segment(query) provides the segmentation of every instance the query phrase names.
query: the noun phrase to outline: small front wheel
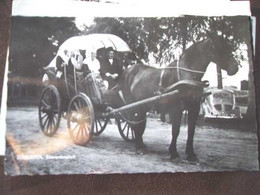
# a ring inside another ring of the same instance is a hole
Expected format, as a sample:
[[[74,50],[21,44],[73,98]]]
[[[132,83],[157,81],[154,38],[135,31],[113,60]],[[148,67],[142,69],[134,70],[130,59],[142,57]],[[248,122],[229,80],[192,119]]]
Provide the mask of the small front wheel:
[[[82,93],[80,93],[73,97],[69,104],[68,111],[67,125],[68,127],[69,133],[74,143],[78,145],[86,145],[91,140],[93,133],[94,124],[95,118],[93,106],[91,101],[88,96]]]
[[[96,136],[100,135],[105,129],[109,121],[109,118],[96,118],[95,123],[95,125],[93,135]]]
[[[117,118],[116,119],[116,120],[119,132],[122,138],[126,141],[130,142],[134,142],[135,140],[135,133],[131,126],[132,125],[120,117],[119,117]]]

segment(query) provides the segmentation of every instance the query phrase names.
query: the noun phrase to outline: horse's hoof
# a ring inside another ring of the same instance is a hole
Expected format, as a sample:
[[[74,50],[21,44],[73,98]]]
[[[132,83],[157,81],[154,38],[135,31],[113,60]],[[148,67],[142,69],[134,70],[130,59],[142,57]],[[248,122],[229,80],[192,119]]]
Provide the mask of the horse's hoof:
[[[146,145],[142,144],[143,145],[136,146],[136,154],[139,155],[143,155],[147,153],[148,153],[148,151]]]
[[[137,155],[143,155],[148,153],[147,149],[137,149],[136,152]]]
[[[146,151],[147,150],[147,146],[146,145],[142,143],[143,144],[140,144],[136,145],[136,150],[142,150]]]
[[[136,150],[136,155],[142,155],[146,154],[146,152],[138,150],[137,152]]]
[[[199,162],[199,161],[196,155],[194,154],[190,154],[192,155],[187,155],[186,159],[190,162]]]
[[[182,162],[182,160],[179,156],[178,154],[177,156],[173,157],[170,158],[170,161],[175,164],[178,164]]]

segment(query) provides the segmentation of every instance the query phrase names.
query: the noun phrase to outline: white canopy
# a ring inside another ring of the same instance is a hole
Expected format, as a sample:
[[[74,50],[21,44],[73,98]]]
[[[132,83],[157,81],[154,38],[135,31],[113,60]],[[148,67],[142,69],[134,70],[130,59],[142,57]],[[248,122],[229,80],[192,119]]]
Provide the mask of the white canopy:
[[[68,63],[68,60],[72,57],[72,53],[74,57],[79,54],[79,50],[82,50],[89,53],[92,52],[96,52],[98,49],[103,48],[107,48],[112,47],[115,51],[122,52],[131,52],[131,50],[127,44],[120,38],[115,35],[109,34],[91,34],[89,35],[79,36],[75,36],[68,39],[60,46],[56,56],[55,57],[48,66],[49,67],[56,67],[56,60],[57,56],[59,56],[63,59],[65,63]]]
[[[121,52],[131,52],[131,50],[127,44],[120,38],[114,35],[110,34],[91,34],[89,35],[72,37],[68,39],[61,45],[59,50],[65,51],[64,50],[72,51],[77,50],[96,51],[97,49],[104,48],[112,47],[115,50]]]

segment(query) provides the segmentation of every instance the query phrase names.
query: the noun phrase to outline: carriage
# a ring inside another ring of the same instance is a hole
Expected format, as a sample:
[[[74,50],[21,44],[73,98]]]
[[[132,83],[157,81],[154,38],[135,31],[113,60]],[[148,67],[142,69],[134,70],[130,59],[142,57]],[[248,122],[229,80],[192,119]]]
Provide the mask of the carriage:
[[[88,143],[93,135],[96,136],[100,135],[106,127],[111,117],[117,118],[116,120],[120,134],[125,141],[133,141],[135,137],[134,133],[128,123],[121,118],[118,114],[114,114],[108,117],[103,115],[106,110],[106,106],[103,104],[100,91],[96,82],[95,74],[90,72],[83,80],[79,78],[81,75],[77,73],[76,68],[69,67],[69,61],[72,57],[80,59],[79,56],[85,54],[85,57],[91,57],[86,53],[101,51],[111,46],[118,53],[119,57],[125,56],[126,53],[131,53],[131,50],[125,42],[117,36],[109,34],[92,34],[90,35],[73,37],[64,42],[60,47],[56,55],[49,65],[44,68],[45,73],[43,77],[43,82],[45,87],[42,92],[39,105],[39,121],[42,132],[47,136],[53,136],[57,131],[62,117],[67,119],[67,124],[70,135],[74,142],[79,145],[84,145]],[[84,89],[80,89],[80,85],[84,85]]]
[[[126,118],[122,117],[121,113],[132,108],[172,96],[178,98],[179,90],[182,87],[186,93],[186,87],[191,88],[201,89],[205,87],[203,83],[194,81],[180,81],[166,88],[164,92],[151,97],[116,108],[109,110],[102,100],[102,96],[95,79],[95,74],[91,72],[85,77],[78,73],[75,67],[71,68],[70,64],[73,58],[76,63],[82,60],[84,54],[87,59],[89,52],[96,52],[98,57],[103,49],[111,47],[121,56],[126,56],[125,53],[131,53],[129,46],[120,38],[114,35],[108,34],[92,34],[90,35],[73,37],[64,42],[60,47],[56,55],[49,65],[44,69],[45,73],[43,77],[43,82],[45,87],[42,92],[39,105],[39,121],[42,132],[47,136],[53,136],[57,131],[62,117],[67,120],[67,125],[70,136],[76,145],[85,145],[91,140],[92,136],[100,135],[105,129],[110,119],[115,118],[120,134],[125,141],[135,141],[135,133],[130,122]]]

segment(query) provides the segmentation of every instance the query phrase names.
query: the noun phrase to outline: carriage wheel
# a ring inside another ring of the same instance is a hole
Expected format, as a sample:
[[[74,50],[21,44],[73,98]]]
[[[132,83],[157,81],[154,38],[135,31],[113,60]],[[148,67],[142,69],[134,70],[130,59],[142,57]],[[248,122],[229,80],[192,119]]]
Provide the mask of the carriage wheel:
[[[131,125],[120,117],[118,118],[116,118],[117,123],[119,132],[122,138],[126,141],[131,142],[135,141],[135,133],[133,129],[132,130]]]
[[[53,136],[56,132],[59,126],[61,115],[61,99],[58,91],[56,87],[52,85],[50,85],[44,89],[41,95],[40,100],[39,106],[39,110],[38,115],[39,113],[39,121],[42,132],[47,136]]]
[[[80,145],[86,145],[91,139],[93,134],[94,122],[95,118],[94,113],[94,111],[91,100],[85,94],[81,93],[80,93],[75,96],[72,99],[69,104],[68,111],[68,117],[67,124],[69,132],[70,135],[75,144]]]
[[[96,136],[100,135],[105,129],[109,121],[109,118],[97,118],[95,121],[95,125],[93,135]]]

